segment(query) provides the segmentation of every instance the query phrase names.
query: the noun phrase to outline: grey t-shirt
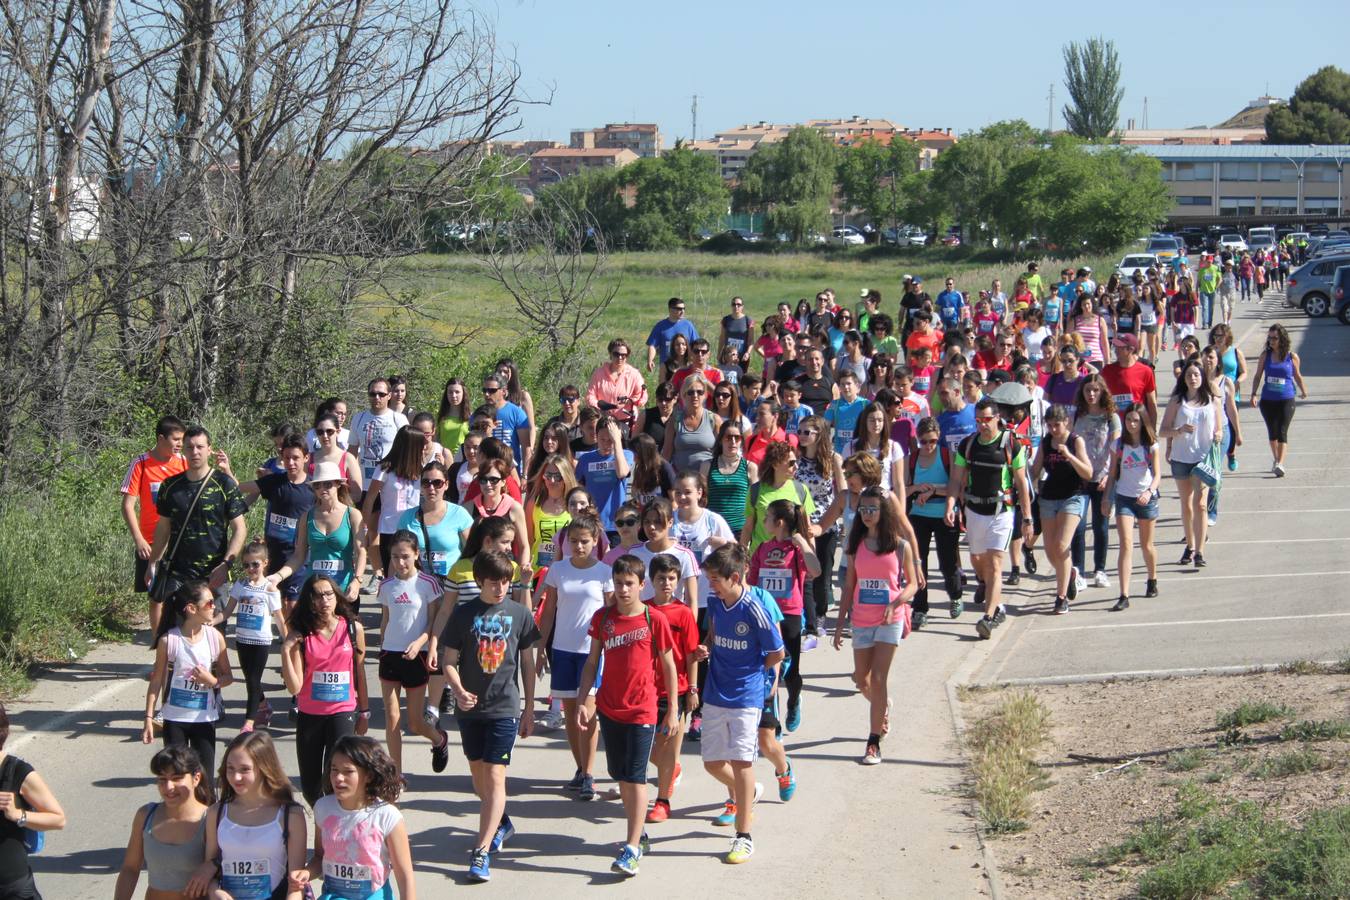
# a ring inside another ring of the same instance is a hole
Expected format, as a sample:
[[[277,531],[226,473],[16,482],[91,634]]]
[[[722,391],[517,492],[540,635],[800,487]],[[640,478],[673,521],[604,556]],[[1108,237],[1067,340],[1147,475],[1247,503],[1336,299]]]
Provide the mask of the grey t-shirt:
[[[509,599],[490,605],[479,598],[456,607],[442,635],[442,647],[458,651],[460,678],[465,690],[477,696],[478,701],[471,710],[456,709],[456,715],[462,718],[479,719],[518,718],[521,714],[518,653],[539,641],[540,634],[531,613],[520,603]]]

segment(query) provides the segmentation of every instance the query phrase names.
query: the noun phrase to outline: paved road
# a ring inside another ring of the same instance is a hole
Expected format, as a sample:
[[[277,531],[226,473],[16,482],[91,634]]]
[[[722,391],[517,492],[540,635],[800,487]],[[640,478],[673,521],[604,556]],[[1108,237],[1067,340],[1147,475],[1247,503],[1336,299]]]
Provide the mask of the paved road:
[[[1083,676],[1257,665],[1308,659],[1343,659],[1350,651],[1350,527],[1350,459],[1343,450],[1350,432],[1350,329],[1329,318],[1310,320],[1298,310],[1284,309],[1281,294],[1268,294],[1264,304],[1242,307],[1234,329],[1252,366],[1270,322],[1279,321],[1289,328],[1312,399],[1299,402],[1292,428],[1286,478],[1275,479],[1260,412],[1243,404],[1241,416],[1246,443],[1238,452],[1240,471],[1223,478],[1220,523],[1211,530],[1205,570],[1176,565],[1183,546],[1176,489],[1164,480],[1163,515],[1157,535],[1161,596],[1154,601],[1135,597],[1127,614],[1107,613],[1116,597],[1114,534],[1110,559],[1112,587],[1085,591],[1068,617],[1047,615],[1054,596],[1045,573],[1023,584],[1010,628],[975,672],[974,682],[1053,680]],[[1133,593],[1142,593],[1144,566],[1136,549]]]

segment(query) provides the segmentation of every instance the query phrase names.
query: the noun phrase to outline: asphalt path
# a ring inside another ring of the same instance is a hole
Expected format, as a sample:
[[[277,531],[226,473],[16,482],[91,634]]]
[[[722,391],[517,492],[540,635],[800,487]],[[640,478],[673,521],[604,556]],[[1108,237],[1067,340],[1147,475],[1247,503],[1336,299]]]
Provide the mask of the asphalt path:
[[[1184,546],[1176,488],[1168,477],[1163,482],[1162,514],[1157,532],[1160,597],[1150,600],[1141,597],[1146,572],[1136,545],[1130,610],[1108,613],[1118,594],[1114,528],[1109,559],[1111,586],[1083,591],[1067,616],[1050,615],[1053,593],[1047,566],[1011,593],[1010,623],[973,675],[976,683],[1053,681],[1080,678],[1262,666],[1301,660],[1333,660],[1350,656],[1350,471],[1350,378],[1350,330],[1333,318],[1310,320],[1299,310],[1284,309],[1282,294],[1269,291],[1263,304],[1240,305],[1233,327],[1252,368],[1271,322],[1281,322],[1289,330],[1311,398],[1297,404],[1284,478],[1275,478],[1260,411],[1242,403],[1240,415],[1245,443],[1238,451],[1239,472],[1223,474],[1219,524],[1210,529],[1204,570],[1177,564]]]

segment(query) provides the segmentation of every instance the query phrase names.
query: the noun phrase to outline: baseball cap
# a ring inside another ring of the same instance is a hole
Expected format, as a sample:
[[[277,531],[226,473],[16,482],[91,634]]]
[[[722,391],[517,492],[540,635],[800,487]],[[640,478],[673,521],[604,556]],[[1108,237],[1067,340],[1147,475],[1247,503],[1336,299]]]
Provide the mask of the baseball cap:
[[[916,285],[922,284],[923,280],[920,276],[914,276],[912,279],[912,283]]]
[[[916,280],[913,276],[909,274],[904,274],[902,280],[904,282],[910,282]]]
[[[869,289],[864,287],[860,291],[860,298],[865,299],[869,294]]]
[[[1112,342],[1113,346],[1128,348],[1137,351],[1139,346],[1138,338],[1134,334],[1126,333],[1116,335]]]

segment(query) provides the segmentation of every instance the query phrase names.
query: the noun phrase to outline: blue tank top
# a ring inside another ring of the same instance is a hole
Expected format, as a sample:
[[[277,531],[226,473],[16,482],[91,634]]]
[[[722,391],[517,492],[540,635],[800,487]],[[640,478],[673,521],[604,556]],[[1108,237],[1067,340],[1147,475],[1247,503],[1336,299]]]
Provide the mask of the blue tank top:
[[[934,484],[945,486],[948,482],[949,474],[944,466],[941,452],[936,452],[932,463],[926,465],[917,460],[913,479],[915,485]],[[946,509],[946,497],[935,495],[925,503],[915,503],[909,514],[933,518],[944,518]]]
[[[1294,372],[1292,354],[1288,355],[1281,361],[1276,361],[1267,353],[1264,371],[1261,399],[1266,400],[1286,400],[1293,399],[1295,395]]]

